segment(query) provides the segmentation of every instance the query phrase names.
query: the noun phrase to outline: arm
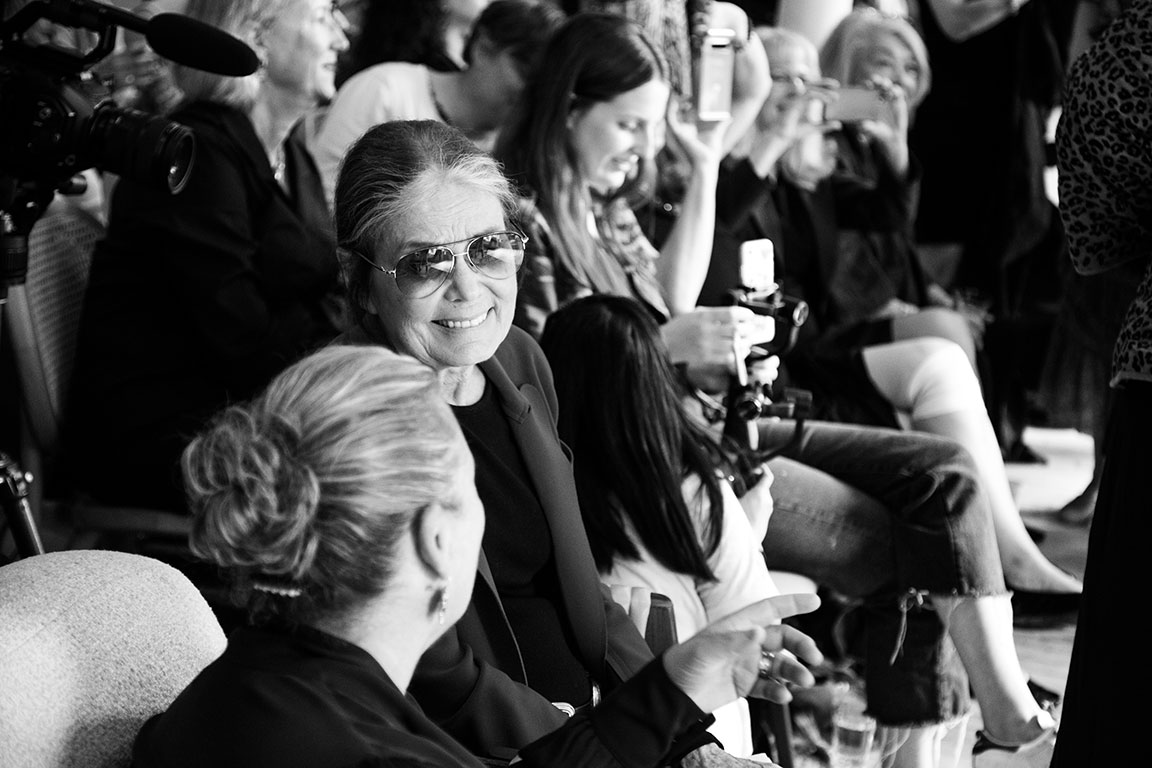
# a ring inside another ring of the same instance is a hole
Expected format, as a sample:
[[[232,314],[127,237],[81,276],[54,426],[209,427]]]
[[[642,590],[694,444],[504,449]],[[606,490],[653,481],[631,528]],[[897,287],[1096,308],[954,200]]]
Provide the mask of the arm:
[[[956,42],[962,42],[991,28],[1017,13],[1029,0],[929,0],[929,5],[945,35]]]
[[[424,653],[411,682],[410,691],[427,715],[476,755],[505,755],[554,730],[568,720],[566,716],[541,695],[478,657],[461,638],[459,626],[451,629]],[[477,620],[474,609],[470,608],[461,624]]]
[[[676,755],[676,741],[699,739],[711,719],[703,714],[745,695],[785,702],[792,699],[786,685],[812,686],[814,678],[799,660],[818,664],[823,658],[812,639],[780,621],[786,617],[816,609],[820,600],[814,595],[785,595],[762,600],[711,626],[667,651],[597,707],[578,714],[562,728],[521,751],[519,762],[526,766],[580,766],[586,768],[597,766],[652,766]],[[693,761],[700,757],[706,764],[729,765],[745,764],[713,748],[692,753]],[[776,653],[772,677],[757,676],[764,651]]]
[[[711,23],[714,28],[734,29],[737,39],[744,41],[735,56],[731,118],[724,132],[722,152],[728,154],[752,126],[770,89],[771,82],[768,58],[760,38],[754,34],[749,34],[749,21],[746,13],[740,6],[729,2],[713,2],[711,10]]]
[[[779,594],[766,566],[760,547],[763,538],[754,533],[742,506],[727,482],[721,481],[724,506],[723,522],[718,549],[708,557],[708,562],[717,580],[713,582],[697,582],[696,589],[705,609],[708,621],[714,622],[762,599]],[[707,512],[707,499],[697,478],[685,483],[685,493],[698,526],[702,526]],[[760,486],[769,481],[765,477]]]
[[[716,213],[716,191],[721,153],[722,124],[714,124],[702,130],[697,137],[695,127],[682,124],[675,108],[669,108],[667,115],[669,141],[679,146],[679,154],[687,158],[692,169],[681,203],[681,210],[667,236],[656,264],[656,275],[672,317],[691,311],[695,306],[706,276],[712,247]]]

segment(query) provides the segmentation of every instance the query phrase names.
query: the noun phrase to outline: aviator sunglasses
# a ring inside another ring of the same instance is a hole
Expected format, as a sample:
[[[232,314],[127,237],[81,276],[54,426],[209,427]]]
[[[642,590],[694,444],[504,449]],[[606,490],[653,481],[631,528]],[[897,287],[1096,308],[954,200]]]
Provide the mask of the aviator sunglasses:
[[[393,277],[400,292],[409,298],[423,298],[436,291],[454,271],[457,255],[462,255],[473,271],[493,279],[506,279],[516,274],[523,262],[525,246],[528,239],[524,234],[512,231],[503,231],[476,236],[470,239],[423,247],[405,254],[398,260],[394,269],[383,268],[362,253],[355,254],[374,268]],[[459,243],[467,243],[463,252],[457,252],[448,247]]]

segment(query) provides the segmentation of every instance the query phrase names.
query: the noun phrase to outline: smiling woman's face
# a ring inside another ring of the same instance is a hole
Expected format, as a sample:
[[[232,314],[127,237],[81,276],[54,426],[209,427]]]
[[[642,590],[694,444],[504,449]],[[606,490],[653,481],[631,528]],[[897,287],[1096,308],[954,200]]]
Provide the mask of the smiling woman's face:
[[[432,294],[418,299],[401,294],[392,276],[373,270],[370,299],[372,312],[378,315],[394,349],[417,358],[437,371],[472,366],[489,359],[507,336],[513,320],[517,290],[516,275],[498,280],[472,270],[463,255],[468,241],[478,236],[507,230],[502,204],[496,196],[457,182],[445,181],[420,205],[412,207],[420,214],[393,227],[392,236],[372,256],[378,266],[394,270],[400,258],[418,248],[447,243],[457,255],[452,274]]]
[[[600,193],[609,193],[621,187],[642,159],[651,161],[663,140],[664,121],[670,95],[670,87],[661,80],[653,79],[608,101],[598,102],[573,111],[568,124],[569,139],[581,172],[592,188]]]

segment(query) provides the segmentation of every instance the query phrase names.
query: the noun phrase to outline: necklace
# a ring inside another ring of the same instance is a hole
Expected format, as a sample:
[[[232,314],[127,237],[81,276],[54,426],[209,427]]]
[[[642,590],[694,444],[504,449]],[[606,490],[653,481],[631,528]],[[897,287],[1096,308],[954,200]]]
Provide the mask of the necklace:
[[[285,184],[286,170],[286,156],[283,144],[278,144],[273,155],[271,163],[274,177],[277,183],[282,186]]]

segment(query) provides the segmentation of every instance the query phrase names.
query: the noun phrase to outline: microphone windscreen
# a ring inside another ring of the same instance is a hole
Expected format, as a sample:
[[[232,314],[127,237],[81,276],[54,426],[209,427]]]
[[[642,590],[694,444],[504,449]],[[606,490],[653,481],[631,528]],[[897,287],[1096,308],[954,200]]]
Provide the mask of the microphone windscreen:
[[[150,47],[160,56],[188,67],[226,76],[245,76],[255,72],[259,64],[257,54],[245,43],[220,29],[183,15],[174,13],[161,13],[151,18],[146,25],[145,36]]]

